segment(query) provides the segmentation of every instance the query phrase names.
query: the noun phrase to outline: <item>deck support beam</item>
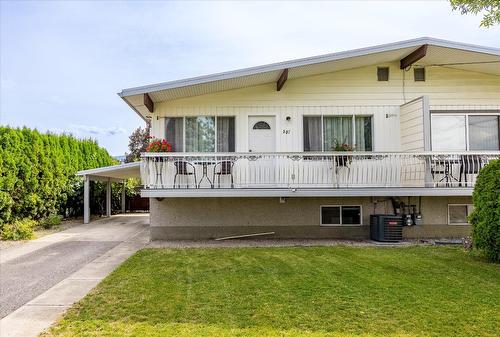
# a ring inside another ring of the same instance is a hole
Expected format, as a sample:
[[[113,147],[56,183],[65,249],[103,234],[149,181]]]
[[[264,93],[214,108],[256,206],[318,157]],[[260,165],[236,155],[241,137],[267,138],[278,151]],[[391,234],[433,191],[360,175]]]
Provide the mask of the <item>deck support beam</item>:
[[[400,69],[405,69],[421,59],[426,56],[426,53],[428,45],[424,44],[414,51],[402,59],[400,61]]]
[[[284,69],[279,78],[277,82],[277,91],[280,91],[284,85],[288,78],[288,68],[287,68],[285,69]]]
[[[154,103],[152,99],[151,98],[148,93],[145,93],[143,96],[143,102],[146,107],[150,113],[153,113],[154,111]]]
[[[84,207],[83,205],[84,211],[84,224],[88,224],[90,220],[90,178],[87,174],[85,177],[84,175]]]

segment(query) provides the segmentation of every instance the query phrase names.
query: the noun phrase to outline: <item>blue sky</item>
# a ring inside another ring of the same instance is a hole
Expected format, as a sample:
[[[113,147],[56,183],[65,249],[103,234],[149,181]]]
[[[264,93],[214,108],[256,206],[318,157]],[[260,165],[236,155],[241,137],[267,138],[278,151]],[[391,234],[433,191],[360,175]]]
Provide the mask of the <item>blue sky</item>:
[[[500,26],[488,29],[479,27],[480,18],[452,12],[447,1],[377,2],[373,1],[329,2],[120,2],[85,2],[1,1],[0,28],[0,125],[29,126],[43,131],[68,132],[80,137],[93,137],[113,155],[121,155],[126,151],[130,132],[142,123],[138,116],[115,94],[125,88],[326,53],[352,49],[424,36],[428,36],[495,47],[500,47]]]

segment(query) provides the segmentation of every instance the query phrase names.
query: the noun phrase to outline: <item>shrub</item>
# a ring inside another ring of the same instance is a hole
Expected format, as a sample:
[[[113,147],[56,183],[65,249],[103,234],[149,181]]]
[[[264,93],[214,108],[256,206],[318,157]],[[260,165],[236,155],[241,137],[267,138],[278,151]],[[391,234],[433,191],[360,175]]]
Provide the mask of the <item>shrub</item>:
[[[48,229],[49,229],[55,226],[60,225],[61,222],[63,217],[60,215],[54,214],[52,214],[48,216],[40,221],[40,224],[43,228]]]
[[[33,220],[29,219],[23,219],[21,220],[16,220],[12,223],[4,224],[0,233],[1,238],[4,240],[26,240],[34,238],[34,229],[37,224],[37,222]]]
[[[492,161],[483,168],[478,175],[473,194],[473,200],[475,208],[469,219],[473,227],[472,234],[474,246],[483,253],[491,261],[496,262],[500,262],[500,159]]]

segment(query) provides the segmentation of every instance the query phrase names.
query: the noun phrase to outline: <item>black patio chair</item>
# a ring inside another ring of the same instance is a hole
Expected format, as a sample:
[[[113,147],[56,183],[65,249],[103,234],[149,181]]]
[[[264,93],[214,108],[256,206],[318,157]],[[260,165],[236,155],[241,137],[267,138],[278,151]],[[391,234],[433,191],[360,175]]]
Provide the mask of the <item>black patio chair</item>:
[[[186,188],[189,188],[189,177],[192,176],[194,177],[194,184],[195,188],[197,186],[196,169],[194,165],[189,162],[185,161],[175,161],[174,164],[176,171],[175,173],[173,186],[175,187],[177,179],[177,176],[181,175],[182,176],[186,176]],[[180,188],[180,182],[177,187]]]
[[[217,178],[218,188],[220,188],[220,180],[222,175],[229,175],[231,180],[231,188],[234,188],[234,183],[233,172],[234,162],[230,160],[222,160],[224,161],[217,162],[214,167],[213,176],[213,181],[215,185],[216,180]]]
[[[464,178],[465,186],[467,186],[467,174],[478,174],[483,166],[483,162],[481,156],[475,155],[462,155],[460,159],[460,169],[459,182],[459,186],[462,186],[462,174]]]

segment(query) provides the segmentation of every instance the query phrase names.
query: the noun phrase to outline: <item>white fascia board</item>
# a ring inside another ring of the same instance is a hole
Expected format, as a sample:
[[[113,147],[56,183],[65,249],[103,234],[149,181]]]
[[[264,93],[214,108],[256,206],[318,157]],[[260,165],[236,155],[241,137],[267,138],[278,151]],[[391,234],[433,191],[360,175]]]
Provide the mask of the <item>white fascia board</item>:
[[[85,175],[92,176],[101,175],[111,171],[114,172],[118,170],[122,170],[126,169],[135,168],[135,167],[140,168],[141,163],[139,160],[138,162],[126,163],[124,164],[114,165],[103,167],[98,168],[79,171],[75,174],[78,176],[87,176]]]
[[[473,188],[353,188],[331,189],[254,189],[224,188],[222,189],[141,189],[141,197],[160,198],[166,197],[171,198],[215,197],[227,197],[231,198],[250,197],[358,197],[411,196],[472,196]]]
[[[419,46],[426,44],[448,48],[500,56],[500,49],[456,42],[425,37],[415,39],[392,43],[375,46],[311,57],[276,63],[260,66],[241,69],[237,70],[190,78],[137,87],[124,89],[118,95],[123,98],[129,96],[194,85],[252,75],[308,65],[321,63],[384,52]]]

